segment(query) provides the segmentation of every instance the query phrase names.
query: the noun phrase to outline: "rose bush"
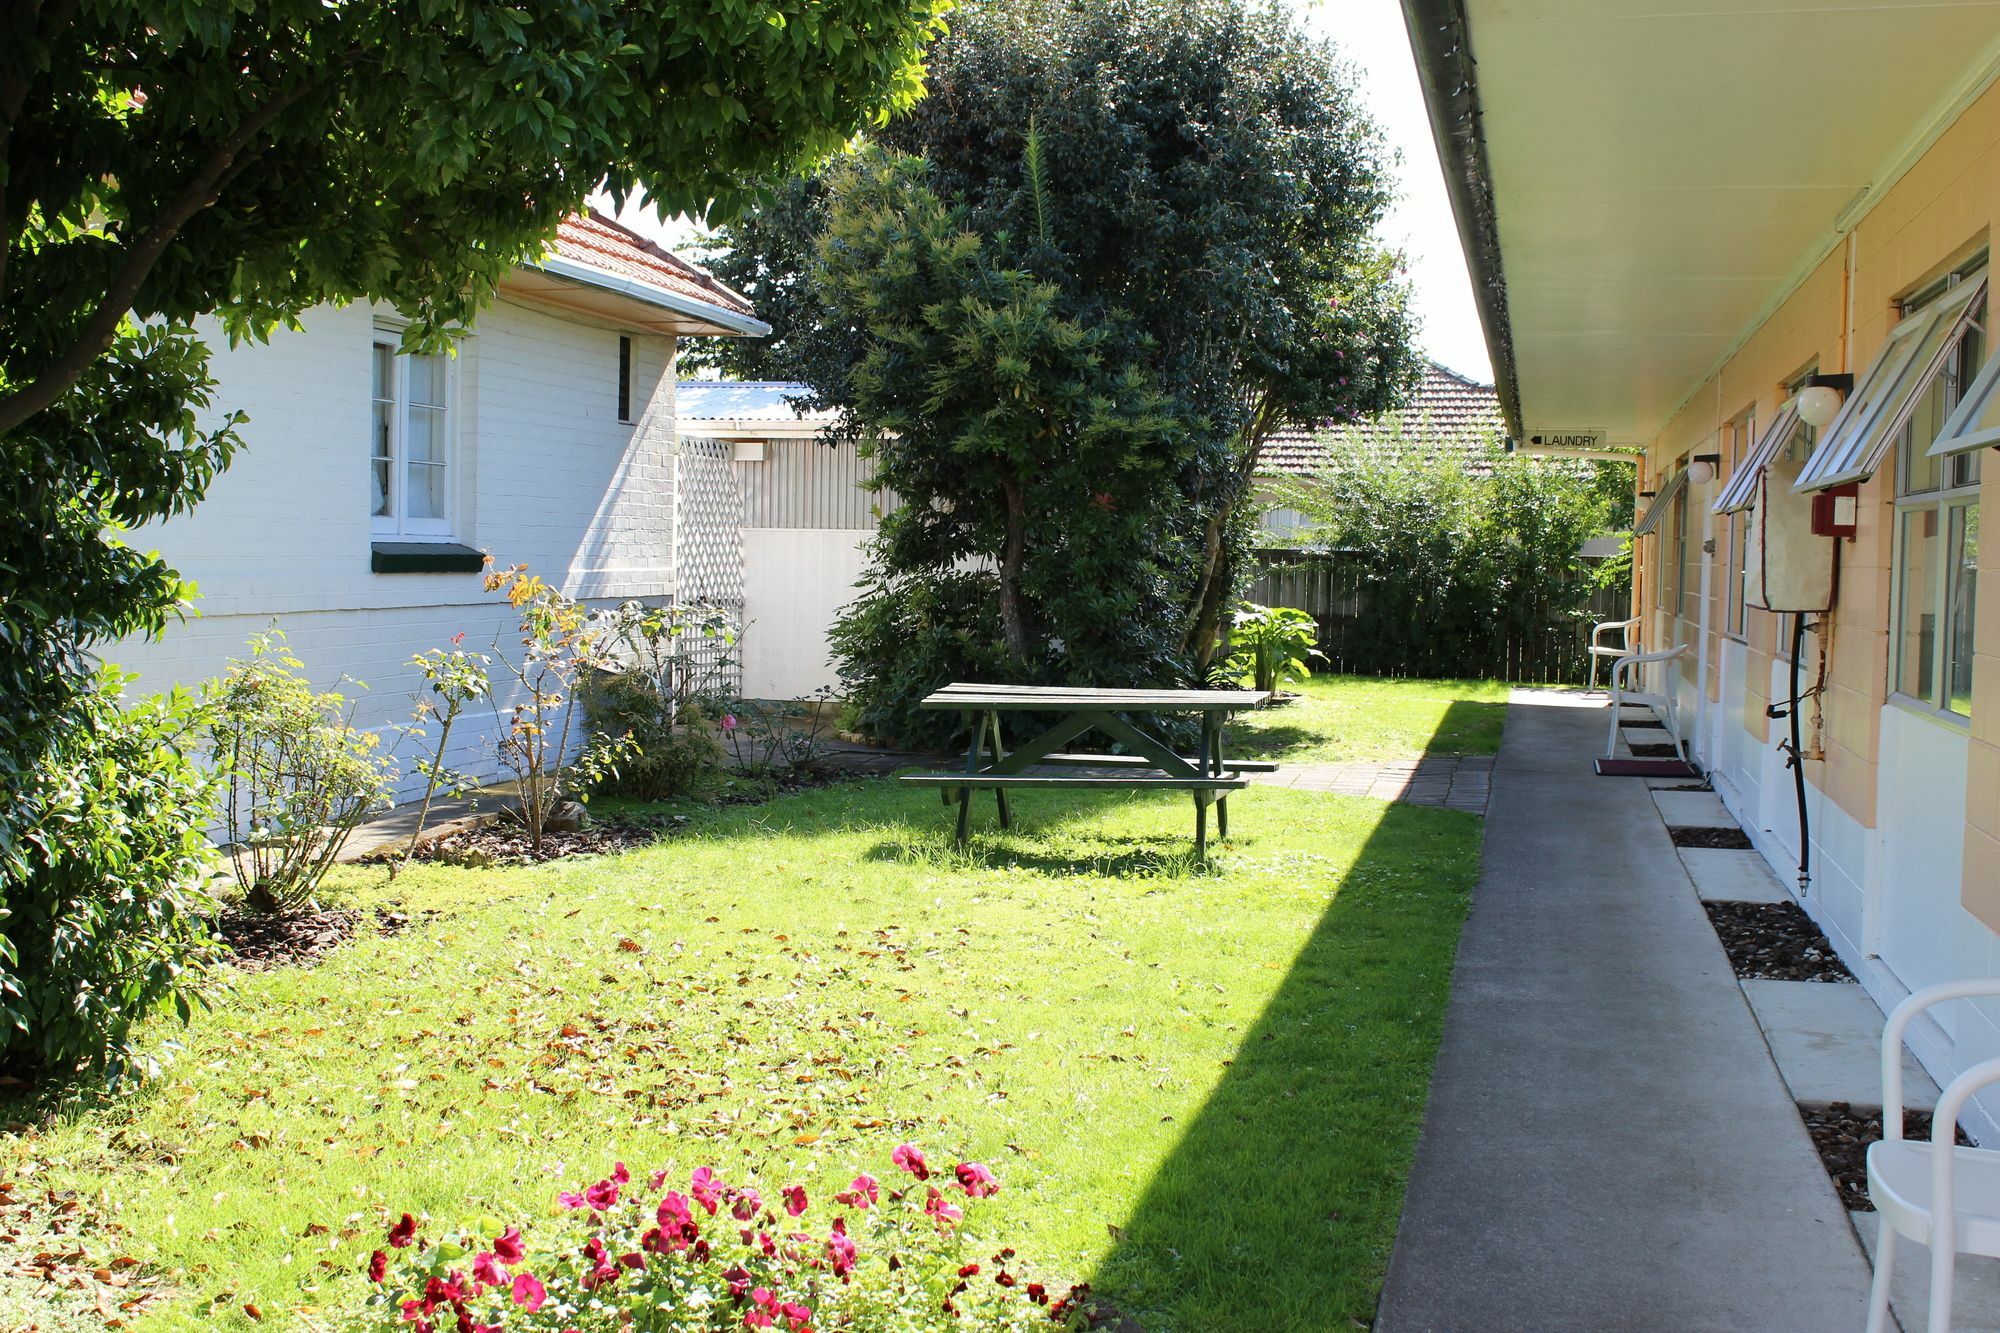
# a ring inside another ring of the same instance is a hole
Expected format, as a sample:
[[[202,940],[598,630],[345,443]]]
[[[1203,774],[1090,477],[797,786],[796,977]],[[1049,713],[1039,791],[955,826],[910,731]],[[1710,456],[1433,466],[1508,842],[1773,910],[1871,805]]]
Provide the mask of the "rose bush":
[[[1059,1298],[1014,1272],[1014,1250],[987,1251],[963,1232],[964,1204],[996,1194],[1000,1183],[984,1165],[966,1161],[936,1180],[921,1150],[905,1143],[891,1156],[901,1189],[863,1172],[833,1198],[833,1206],[816,1205],[802,1185],[784,1185],[770,1200],[752,1183],[730,1183],[708,1166],[695,1170],[683,1188],[658,1171],[639,1184],[621,1161],[605,1179],[559,1195],[560,1217],[530,1236],[518,1225],[445,1230],[428,1239],[416,1217],[404,1213],[367,1261],[367,1277],[378,1286],[370,1299],[371,1327],[383,1333],[498,1333],[502,1330],[628,1330],[632,1333],[729,1333],[741,1329],[799,1333],[868,1329],[869,1333],[1083,1327],[1085,1316],[1075,1295]]]

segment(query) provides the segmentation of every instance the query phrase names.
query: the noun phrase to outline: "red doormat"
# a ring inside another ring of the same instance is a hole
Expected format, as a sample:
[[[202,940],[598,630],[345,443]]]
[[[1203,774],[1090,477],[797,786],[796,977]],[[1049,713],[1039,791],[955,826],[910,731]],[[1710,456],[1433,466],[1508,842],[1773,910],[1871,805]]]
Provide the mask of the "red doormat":
[[[1697,777],[1701,774],[1693,764],[1676,759],[1599,758],[1593,760],[1596,773],[1600,776]]]

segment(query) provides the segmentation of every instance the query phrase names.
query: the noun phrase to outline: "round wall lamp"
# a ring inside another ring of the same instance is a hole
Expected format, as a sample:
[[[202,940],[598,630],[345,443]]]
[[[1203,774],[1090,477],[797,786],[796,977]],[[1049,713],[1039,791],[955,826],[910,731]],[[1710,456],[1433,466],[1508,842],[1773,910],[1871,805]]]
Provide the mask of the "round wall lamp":
[[[1800,419],[1806,424],[1816,429],[1825,427],[1837,414],[1843,401],[1839,390],[1829,386],[1814,384],[1801,390],[1797,399],[1797,408]]]
[[[1703,486],[1713,482],[1718,474],[1719,454],[1695,455],[1690,464],[1688,470],[1688,480],[1692,485]]]

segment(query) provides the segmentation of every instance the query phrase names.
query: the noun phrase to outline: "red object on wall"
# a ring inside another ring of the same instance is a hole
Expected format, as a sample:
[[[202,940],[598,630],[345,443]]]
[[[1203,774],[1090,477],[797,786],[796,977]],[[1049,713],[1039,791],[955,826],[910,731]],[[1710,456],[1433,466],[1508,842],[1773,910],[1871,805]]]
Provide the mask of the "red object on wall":
[[[1856,536],[1858,507],[1858,484],[1851,483],[1815,493],[1812,498],[1811,530],[1814,535],[1850,538]]]

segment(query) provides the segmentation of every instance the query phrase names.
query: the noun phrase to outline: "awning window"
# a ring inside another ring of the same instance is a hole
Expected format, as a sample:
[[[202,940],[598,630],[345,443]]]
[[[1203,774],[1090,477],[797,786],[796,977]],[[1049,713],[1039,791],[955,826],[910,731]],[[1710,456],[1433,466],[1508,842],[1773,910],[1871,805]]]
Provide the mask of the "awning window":
[[[1935,378],[1955,354],[1988,287],[1984,276],[1960,282],[1937,300],[1908,316],[1891,331],[1888,341],[1860,380],[1802,471],[1796,489],[1807,492],[1865,480],[1873,474]]]
[[[1756,497],[1758,478],[1766,466],[1784,452],[1803,426],[1794,399],[1786,402],[1777,417],[1756,441],[1753,447],[1732,472],[1713,508],[1717,514],[1734,514],[1750,507]]]
[[[1970,452],[1981,447],[2000,445],[2000,383],[2000,352],[1996,352],[1983,366],[1963,393],[1956,408],[1928,452],[1930,456],[1947,456]]]
[[[1676,471],[1668,481],[1655,495],[1634,527],[1633,533],[1635,537],[1648,535],[1658,530],[1665,515],[1674,501],[1688,486],[1688,472],[1683,468]]]

